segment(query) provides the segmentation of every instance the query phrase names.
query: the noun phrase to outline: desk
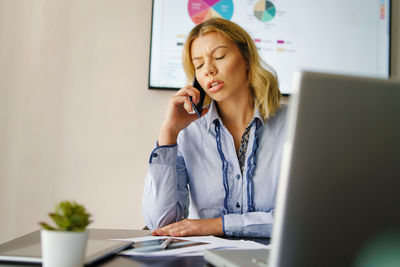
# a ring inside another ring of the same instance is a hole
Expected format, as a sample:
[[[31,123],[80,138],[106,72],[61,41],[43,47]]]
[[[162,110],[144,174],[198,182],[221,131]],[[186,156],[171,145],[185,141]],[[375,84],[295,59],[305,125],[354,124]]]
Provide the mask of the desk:
[[[95,266],[103,266],[112,267],[138,266],[142,267],[149,266],[172,266],[188,266],[192,267],[203,266],[206,264],[203,257],[187,257],[164,259],[161,261],[139,261],[130,257],[115,255],[96,264]],[[116,238],[132,238],[150,235],[150,231],[146,230],[129,230],[107,229],[89,229],[91,239],[100,239],[100,240]],[[37,242],[40,238],[40,230],[39,230],[15,239],[0,245],[1,246],[9,246],[18,247],[27,244]],[[245,240],[252,240],[264,244],[269,244],[269,239],[257,238],[249,238]],[[0,262],[0,266],[35,266],[33,265],[4,263]],[[231,238],[234,239],[242,239],[240,238]]]

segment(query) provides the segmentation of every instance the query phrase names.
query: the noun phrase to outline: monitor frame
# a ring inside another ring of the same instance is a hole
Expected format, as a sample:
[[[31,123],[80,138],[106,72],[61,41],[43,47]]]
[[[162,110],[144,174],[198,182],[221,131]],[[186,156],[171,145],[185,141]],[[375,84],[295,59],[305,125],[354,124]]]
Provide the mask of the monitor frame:
[[[154,86],[150,84],[151,70],[152,49],[153,47],[153,35],[154,13],[154,1],[156,1],[157,0],[152,0],[152,8],[150,28],[150,36],[149,55],[148,76],[147,74],[148,82],[148,89],[151,90],[159,90],[176,91],[180,89],[179,87]],[[388,21],[389,20],[388,30],[389,34],[388,61],[388,78],[386,79],[390,79],[392,74],[392,38],[393,40],[392,35],[393,34],[392,29],[392,20],[393,20],[392,16],[393,12],[392,10],[393,2],[395,0],[387,0],[389,1],[388,5],[389,9],[388,15],[389,15]],[[287,97],[291,95],[291,93],[282,93],[282,96],[286,96]],[[279,75],[277,72],[277,76],[279,77]]]

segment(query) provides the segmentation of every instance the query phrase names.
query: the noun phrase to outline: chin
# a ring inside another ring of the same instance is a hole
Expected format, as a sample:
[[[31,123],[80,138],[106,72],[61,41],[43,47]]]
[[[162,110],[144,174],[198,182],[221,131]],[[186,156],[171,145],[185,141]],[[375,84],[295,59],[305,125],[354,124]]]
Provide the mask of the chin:
[[[226,100],[227,98],[225,95],[219,94],[218,93],[212,96],[210,96],[211,98],[212,99],[218,103],[218,102],[222,102]]]

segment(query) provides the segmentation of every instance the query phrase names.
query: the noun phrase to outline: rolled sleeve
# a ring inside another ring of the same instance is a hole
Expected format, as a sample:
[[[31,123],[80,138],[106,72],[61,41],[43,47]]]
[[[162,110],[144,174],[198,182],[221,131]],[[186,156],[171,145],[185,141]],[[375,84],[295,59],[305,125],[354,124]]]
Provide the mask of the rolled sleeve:
[[[253,212],[242,214],[228,214],[224,215],[223,220],[223,224],[224,234],[228,236],[237,236],[260,237],[270,237],[272,232],[273,218],[272,211],[270,212]]]
[[[144,218],[149,229],[154,229],[176,221],[183,217],[187,192],[186,183],[186,176],[185,172],[180,172],[180,178],[177,174],[178,154],[179,154],[177,145],[160,146],[157,145],[150,155],[149,164],[149,169],[146,177],[142,202],[142,207]]]
[[[172,165],[176,164],[178,149],[176,144],[172,145],[160,146],[157,145],[152,152],[150,156],[149,163],[150,164],[162,164],[167,165],[171,164]]]

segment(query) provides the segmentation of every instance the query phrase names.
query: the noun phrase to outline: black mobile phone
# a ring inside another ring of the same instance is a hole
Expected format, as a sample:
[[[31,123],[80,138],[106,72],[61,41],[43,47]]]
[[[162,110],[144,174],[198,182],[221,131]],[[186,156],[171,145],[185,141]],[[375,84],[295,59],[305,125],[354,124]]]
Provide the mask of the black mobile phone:
[[[200,99],[197,105],[194,104],[190,95],[189,97],[190,102],[191,100],[192,106],[198,116],[199,117],[201,117],[203,106],[204,101],[206,93],[205,92],[195,77],[193,81],[192,86],[199,90],[200,94]]]

